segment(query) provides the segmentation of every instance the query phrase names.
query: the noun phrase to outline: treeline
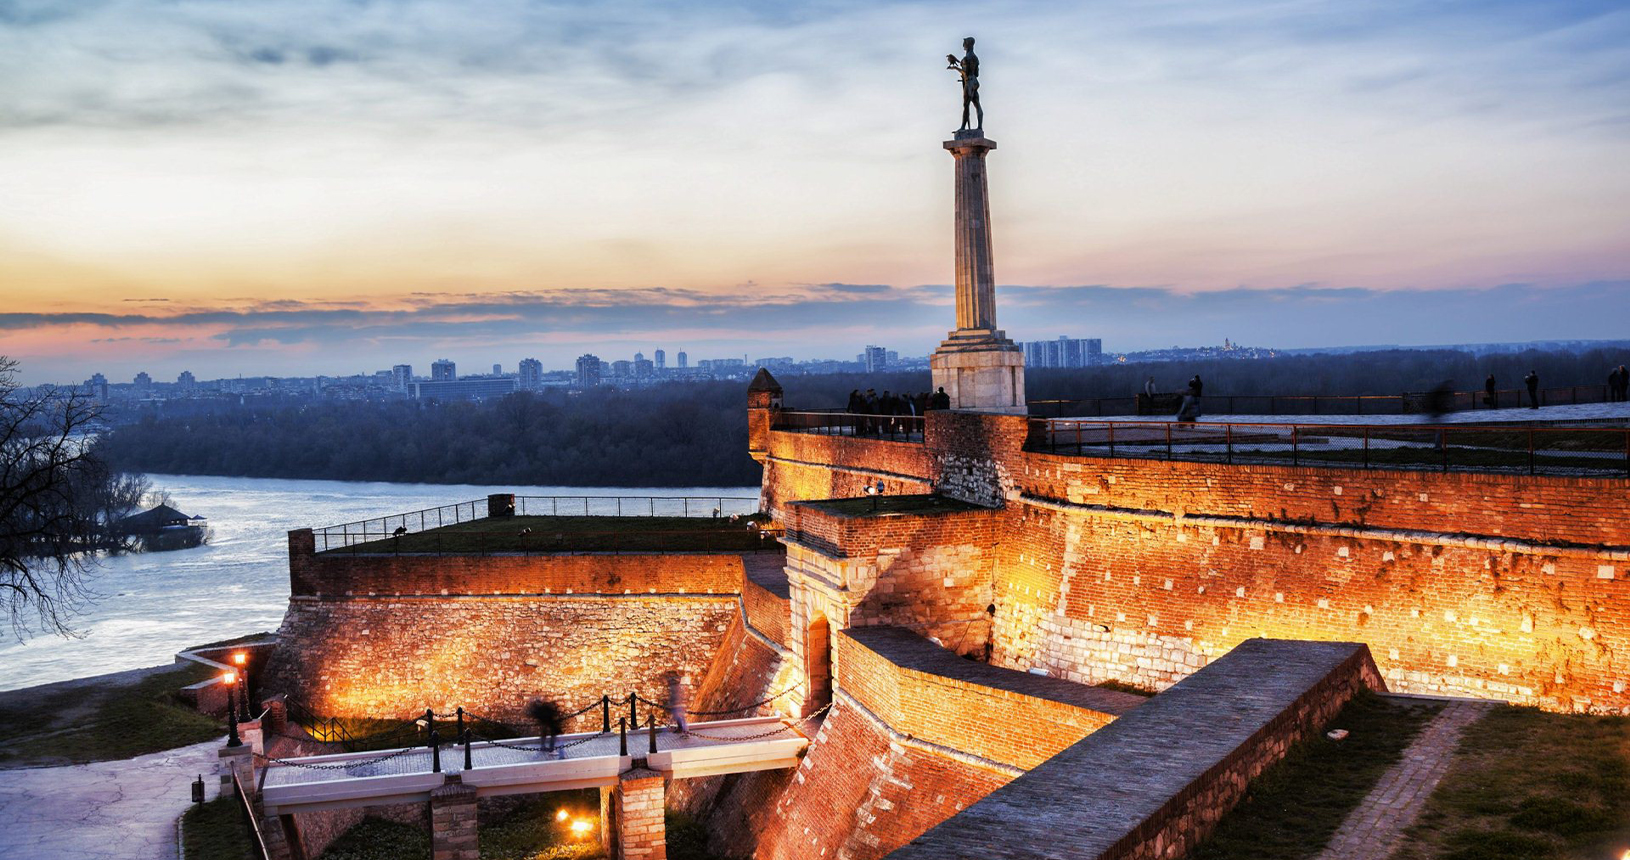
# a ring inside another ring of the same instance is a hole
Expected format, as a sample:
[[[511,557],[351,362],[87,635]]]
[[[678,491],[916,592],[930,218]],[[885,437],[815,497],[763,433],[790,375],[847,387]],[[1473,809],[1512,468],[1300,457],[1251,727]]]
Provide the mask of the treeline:
[[[119,468],[151,472],[261,477],[512,485],[640,486],[661,487],[752,485],[760,480],[759,468],[746,454],[745,383],[697,382],[624,392],[607,389],[576,394],[555,391],[524,393],[485,403],[335,402],[240,404],[230,401],[198,401],[183,415],[144,415],[108,433],[102,450]],[[1446,381],[1459,390],[1479,390],[1491,371],[1502,388],[1515,388],[1530,369],[1537,371],[1544,387],[1604,384],[1609,368],[1630,363],[1630,347],[1574,353],[1534,351],[1478,357],[1461,351],[1381,351],[1339,355],[1309,355],[1250,361],[1217,360],[1121,365],[1073,370],[1027,370],[1029,400],[1129,397],[1152,375],[1161,391],[1178,391],[1195,372],[1205,380],[1207,394],[1392,394],[1427,391]],[[915,393],[929,390],[928,371],[786,377],[784,403],[788,409],[841,408],[852,389]]]
[[[147,415],[111,430],[105,442],[106,455],[124,468],[153,472],[233,476],[509,485],[645,486],[731,486],[757,483],[760,470],[747,454],[744,386],[738,383],[676,384],[634,392],[603,390],[572,396],[563,392],[521,393],[490,402],[320,402],[274,407],[226,406],[217,411],[175,418]]]

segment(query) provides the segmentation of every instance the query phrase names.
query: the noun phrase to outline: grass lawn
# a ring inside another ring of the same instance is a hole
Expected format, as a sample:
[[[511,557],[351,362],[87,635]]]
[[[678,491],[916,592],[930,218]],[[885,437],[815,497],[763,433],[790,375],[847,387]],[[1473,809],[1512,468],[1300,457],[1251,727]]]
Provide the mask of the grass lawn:
[[[760,536],[761,518],[742,518],[732,523],[728,517],[600,516],[518,516],[501,518],[486,518],[362,543],[329,552],[395,553],[568,552],[612,551],[631,552],[702,551],[741,552],[776,547],[773,540]]]
[[[599,799],[598,788],[531,796],[495,820],[482,824],[479,831],[480,857],[484,860],[587,860],[606,857],[599,844]],[[592,828],[575,835],[570,828],[571,821],[592,821]],[[568,812],[565,821],[557,817],[561,810]]]
[[[258,855],[240,809],[238,799],[228,794],[203,804],[195,804],[182,817],[182,835],[187,860],[252,860]]]
[[[206,741],[224,735],[225,726],[214,718],[198,713],[177,697],[179,688],[209,678],[213,671],[201,664],[189,665],[148,675],[129,685],[115,683],[66,685],[49,692],[15,691],[0,698],[0,761],[6,766],[50,765],[122,759]]]
[[[1630,718],[1553,714],[1530,708],[1501,707],[1468,728],[1449,771],[1429,801],[1398,860],[1617,860],[1630,843]]]
[[[1330,724],[1330,728],[1345,728],[1351,733],[1344,741],[1331,741],[1321,733],[1298,745],[1282,760],[1252,782],[1243,801],[1225,816],[1209,840],[1188,854],[1188,860],[1299,860],[1316,856],[1347,815],[1356,807],[1424,725],[1442,709],[1440,704],[1422,701],[1391,699],[1366,693],[1351,701]]]
[[[353,826],[328,846],[319,860],[431,860],[430,839],[427,831],[418,826],[370,817]]]

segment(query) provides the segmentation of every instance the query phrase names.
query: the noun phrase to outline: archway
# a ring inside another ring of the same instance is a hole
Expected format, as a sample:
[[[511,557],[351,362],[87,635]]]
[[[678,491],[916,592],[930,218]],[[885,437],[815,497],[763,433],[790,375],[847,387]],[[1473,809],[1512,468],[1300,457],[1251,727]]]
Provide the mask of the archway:
[[[830,645],[830,624],[824,615],[817,615],[809,624],[805,632],[805,672],[808,683],[805,712],[810,713],[829,704],[832,700],[832,667]]]

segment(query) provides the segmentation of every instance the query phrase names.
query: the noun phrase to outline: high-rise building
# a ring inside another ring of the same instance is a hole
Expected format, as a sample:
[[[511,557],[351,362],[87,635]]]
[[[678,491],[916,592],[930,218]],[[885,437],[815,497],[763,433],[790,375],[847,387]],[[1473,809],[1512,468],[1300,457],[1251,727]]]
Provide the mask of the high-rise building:
[[[866,372],[876,372],[885,369],[888,365],[888,351],[883,346],[867,345],[862,355],[865,366]]]
[[[591,354],[584,354],[576,360],[577,384],[580,388],[591,388],[601,385],[601,361],[598,357]]]
[[[633,371],[634,378],[639,379],[649,379],[655,375],[655,364],[641,355],[637,354],[634,362]]]
[[[494,377],[503,375],[501,364],[495,362],[492,366],[492,374]]]
[[[636,352],[634,358],[634,362],[636,363],[645,361],[644,353],[640,352]]]
[[[404,364],[393,365],[391,373],[391,384],[394,390],[406,393],[409,385],[413,380],[412,365]]]
[[[677,361],[677,368],[682,369],[687,369],[689,365],[688,362],[688,354],[684,351],[678,352],[676,357]]]
[[[100,401],[108,401],[109,385],[104,374],[98,372],[84,382],[84,387],[91,396]]]
[[[666,357],[664,349],[657,349],[654,353],[654,363],[655,369],[659,372],[664,371],[666,364]]]
[[[135,386],[140,392],[145,393],[149,392],[152,387],[152,378],[147,372],[143,371],[136,374],[133,381]]]
[[[457,379],[455,362],[447,359],[439,359],[431,364],[431,380],[439,382],[453,381]]]
[[[633,372],[633,362],[626,360],[616,360],[611,362],[612,372],[611,374],[614,378],[627,379],[631,377]]]
[[[194,374],[190,371],[183,371],[178,375],[177,384],[183,392],[191,392],[196,390],[197,382]]]
[[[1102,364],[1101,339],[1077,339],[1061,336],[1054,340],[1026,342],[1022,343],[1026,366],[1040,368],[1082,368]]]
[[[526,358],[519,361],[518,372],[519,387],[523,389],[534,390],[542,387],[542,381],[543,373],[541,361],[534,358]]]

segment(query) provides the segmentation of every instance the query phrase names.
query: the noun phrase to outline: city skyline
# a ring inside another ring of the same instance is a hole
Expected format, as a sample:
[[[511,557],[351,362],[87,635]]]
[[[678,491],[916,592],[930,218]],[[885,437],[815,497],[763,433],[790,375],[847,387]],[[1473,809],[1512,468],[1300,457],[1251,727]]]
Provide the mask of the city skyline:
[[[1113,2],[1085,10],[1040,3],[828,3],[806,9],[498,2],[476,17],[447,2],[270,4],[256,0],[226,7],[185,4],[21,4],[0,16],[0,182],[15,205],[0,212],[0,335],[28,381],[75,379],[120,363],[165,376],[210,365],[223,375],[274,367],[291,376],[319,372],[341,355],[386,368],[404,354],[456,353],[477,366],[526,354],[562,368],[585,350],[628,351],[684,340],[695,354],[795,354],[885,340],[907,354],[926,354],[950,327],[948,159],[938,146],[955,126],[956,84],[937,59],[969,33],[979,35],[989,133],[1003,144],[990,163],[1002,327],[1018,340],[1055,337],[1060,318],[1129,350],[1232,339],[1288,347],[1613,337],[1630,278],[1630,249],[1623,240],[1630,72],[1622,51],[1630,17],[1609,3],[1394,4],[1382,9],[1222,0],[1165,7]]]

